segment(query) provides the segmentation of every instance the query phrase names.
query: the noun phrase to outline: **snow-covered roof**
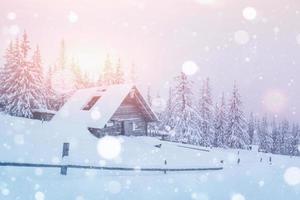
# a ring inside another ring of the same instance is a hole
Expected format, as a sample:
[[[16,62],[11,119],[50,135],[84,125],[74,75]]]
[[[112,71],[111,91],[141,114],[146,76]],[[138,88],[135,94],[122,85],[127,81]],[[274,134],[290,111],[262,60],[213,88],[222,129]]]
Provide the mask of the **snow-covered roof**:
[[[140,94],[137,89],[134,85],[126,84],[121,84],[117,85],[113,85],[104,87],[96,87],[85,89],[78,90],[64,105],[53,118],[51,123],[59,122],[75,124],[81,124],[87,127],[98,128],[103,128],[105,125],[111,118],[120,105],[130,92],[134,89],[136,90],[135,95],[138,96],[144,109],[149,115],[152,121],[156,121],[157,117],[148,105]],[[93,105],[90,109],[84,109],[93,97],[97,97]]]

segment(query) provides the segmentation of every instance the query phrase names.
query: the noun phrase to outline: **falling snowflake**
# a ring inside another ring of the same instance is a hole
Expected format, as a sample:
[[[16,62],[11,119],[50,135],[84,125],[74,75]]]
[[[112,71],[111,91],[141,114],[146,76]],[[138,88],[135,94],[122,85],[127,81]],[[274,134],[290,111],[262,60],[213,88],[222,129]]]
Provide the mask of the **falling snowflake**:
[[[265,183],[262,179],[261,181],[258,182],[260,183],[258,183],[260,187],[263,187]]]
[[[40,176],[43,174],[43,169],[41,168],[36,168],[35,171],[35,175]]]
[[[233,194],[231,198],[231,200],[246,200],[244,196],[242,194],[238,193],[234,194]]]
[[[247,32],[243,30],[238,30],[240,31],[236,31],[234,34],[234,39],[236,43],[240,45],[244,45],[248,43],[250,39],[248,32]]]
[[[121,145],[120,141],[116,138],[111,136],[106,136],[100,139],[99,140],[97,146],[97,150],[100,156],[104,158],[105,159],[109,160],[116,159],[119,155],[121,151]]]
[[[300,34],[299,34],[296,36],[296,40],[299,45],[300,45]]]
[[[187,75],[193,75],[198,71],[198,67],[196,63],[193,61],[185,61],[182,66],[182,72],[186,74]]]
[[[244,18],[247,20],[254,20],[256,18],[257,14],[256,9],[252,7],[246,7],[245,9],[244,7],[243,14]]]
[[[16,18],[16,13],[12,12],[9,12],[7,15],[7,19],[10,20],[15,20]]]
[[[19,145],[23,145],[24,143],[24,135],[20,134],[18,134],[14,136],[14,140],[15,144]]]
[[[38,191],[38,192],[35,193],[35,199],[38,200],[44,200],[45,198],[45,196],[43,192]]]
[[[10,194],[10,190],[6,188],[4,188],[4,190],[3,188],[1,192],[3,196],[8,196]]]
[[[76,23],[77,22],[79,17],[78,17],[77,13],[73,12],[75,11],[70,11],[68,17],[69,22],[74,23]]]
[[[290,167],[287,169],[286,170],[284,174],[284,179],[287,184],[293,186],[300,184],[300,168],[296,167]]]
[[[110,193],[115,194],[119,193],[121,190],[121,184],[117,181],[110,181],[108,184],[107,189]]]

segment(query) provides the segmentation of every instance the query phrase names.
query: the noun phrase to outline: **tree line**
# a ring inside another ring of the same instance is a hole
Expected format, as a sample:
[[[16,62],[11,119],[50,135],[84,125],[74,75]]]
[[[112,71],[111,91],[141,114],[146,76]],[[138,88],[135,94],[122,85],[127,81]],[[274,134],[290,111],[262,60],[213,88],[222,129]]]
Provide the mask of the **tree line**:
[[[285,120],[280,123],[275,120],[269,121],[266,116],[260,119],[251,114],[249,118],[246,118],[242,108],[242,101],[236,82],[234,86],[230,97],[227,101],[224,92],[217,103],[213,103],[212,92],[209,79],[205,79],[199,89],[195,92],[195,85],[186,74],[180,73],[174,80],[172,85],[169,89],[165,108],[157,112],[160,122],[149,127],[157,133],[168,133],[168,140],[210,147],[237,148],[245,149],[252,145],[258,145],[260,151],[278,154],[293,155],[299,155],[300,129],[298,124],[292,124]],[[26,31],[21,38],[17,38],[9,43],[4,56],[5,62],[0,71],[0,107],[3,112],[15,116],[31,118],[36,110],[59,110],[72,93],[78,89],[90,87],[135,82],[137,78],[134,65],[130,67],[129,74],[125,74],[120,58],[114,63],[108,55],[103,68],[94,82],[88,73],[82,70],[77,62],[73,58],[70,63],[66,55],[65,42],[61,42],[59,55],[56,63],[46,69],[43,65],[40,50],[38,46],[32,49]],[[148,89],[147,100],[151,106],[153,99]]]
[[[207,78],[202,82],[201,89],[195,92],[195,84],[191,81],[187,75],[182,72],[174,80],[172,85],[169,89],[168,97],[165,108],[162,112],[157,113],[161,121],[151,128],[156,130],[156,133],[161,133],[168,134],[168,140],[209,147],[236,148],[243,149],[252,148],[252,145],[258,145],[259,151],[277,154],[292,155],[300,155],[300,129],[298,124],[291,125],[287,120],[278,123],[275,119],[270,123],[266,116],[260,119],[251,113],[247,120],[243,110],[243,106],[240,93],[235,82],[233,88],[230,98],[226,100],[224,92],[221,96],[217,103],[213,103],[212,93],[209,79]],[[147,91],[147,99],[150,105],[152,104],[151,92]]]
[[[4,55],[5,63],[0,69],[0,107],[1,111],[14,116],[32,118],[35,111],[58,111],[65,102],[76,90],[89,87],[123,83],[135,81],[135,68],[132,64],[129,75],[126,76],[120,59],[114,63],[108,54],[103,69],[98,71],[100,72],[95,81],[88,72],[81,69],[78,63],[75,59],[68,60],[65,43],[62,39],[60,46],[60,51],[56,62],[52,65],[48,67],[43,66],[40,49],[38,45],[33,49],[31,45],[26,32],[24,32],[21,38],[17,38],[11,41],[8,46]]]

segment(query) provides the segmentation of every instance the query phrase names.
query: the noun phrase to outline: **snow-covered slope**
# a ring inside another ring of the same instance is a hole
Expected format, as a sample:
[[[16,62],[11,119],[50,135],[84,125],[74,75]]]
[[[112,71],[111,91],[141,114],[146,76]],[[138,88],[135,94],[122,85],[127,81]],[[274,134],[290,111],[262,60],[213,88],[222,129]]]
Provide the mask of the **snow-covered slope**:
[[[191,148],[180,147],[175,143],[161,141],[155,138],[145,137],[120,137],[116,139],[120,142],[120,153],[115,159],[109,160],[104,159],[97,149],[98,140],[88,132],[85,128],[75,124],[71,127],[64,126],[63,122],[49,123],[0,115],[0,161],[59,164],[57,163],[105,166],[140,167],[166,167],[164,161],[167,160],[167,168],[211,167],[220,166],[220,160],[224,161],[224,169],[220,171],[172,172],[165,174],[161,172],[142,172],[138,170],[129,172],[74,169],[68,169],[67,177],[60,175],[59,169],[37,168],[0,167],[0,199],[65,199],[85,200],[104,199],[172,199],[227,200],[225,199],[240,200],[247,199],[264,200],[268,199],[277,200],[287,199],[292,200],[300,200],[300,177],[299,173],[300,158],[266,154],[251,151],[212,149],[208,152],[192,148],[200,148],[189,145],[179,145]],[[62,145],[65,141],[70,143],[70,157],[61,161]],[[153,147],[158,144],[162,144],[161,148]],[[238,166],[237,161],[239,157],[241,161]],[[272,165],[268,160],[271,155]]]

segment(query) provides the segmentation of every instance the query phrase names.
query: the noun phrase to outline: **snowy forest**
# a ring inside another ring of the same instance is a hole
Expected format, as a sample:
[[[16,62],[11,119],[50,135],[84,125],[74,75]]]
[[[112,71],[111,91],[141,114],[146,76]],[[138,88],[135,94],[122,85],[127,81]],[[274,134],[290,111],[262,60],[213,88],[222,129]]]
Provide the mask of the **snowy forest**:
[[[244,113],[242,98],[239,91],[238,83],[234,81],[231,95],[227,96],[223,93],[220,99],[214,100],[209,78],[203,80],[201,84],[194,83],[191,77],[183,72],[179,72],[170,85],[167,98],[154,97],[149,86],[147,93],[148,104],[152,107],[164,107],[157,110],[157,116],[161,119],[159,123],[149,125],[149,128],[154,136],[164,134],[167,140],[209,147],[248,149],[253,145],[258,145],[259,151],[263,152],[295,156],[299,156],[300,126],[286,120],[270,119],[266,117],[261,118],[251,113]],[[125,71],[119,58],[115,63],[107,56],[104,66],[96,81],[88,73],[82,70],[74,58],[69,62],[66,55],[64,42],[62,41],[57,63],[47,68],[43,65],[39,46],[32,47],[25,31],[22,37],[11,41],[4,56],[5,62],[1,69],[0,98],[1,111],[7,114],[20,117],[33,118],[35,111],[58,111],[70,96],[78,89],[90,87],[127,83],[135,83],[137,76],[134,64]]]

